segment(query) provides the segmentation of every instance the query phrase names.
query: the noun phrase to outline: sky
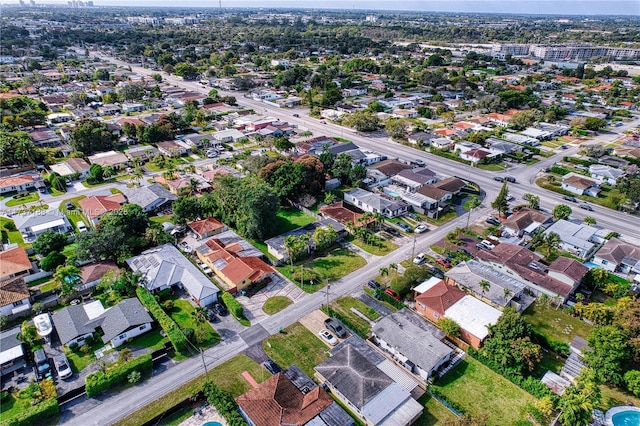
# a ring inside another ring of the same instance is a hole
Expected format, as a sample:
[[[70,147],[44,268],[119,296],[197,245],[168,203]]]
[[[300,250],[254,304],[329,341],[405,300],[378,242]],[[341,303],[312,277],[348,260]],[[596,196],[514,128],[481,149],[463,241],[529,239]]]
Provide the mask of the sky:
[[[640,16],[640,0],[509,0],[450,0],[446,1],[438,0],[346,0],[222,0],[222,6],[226,8],[241,7],[322,8],[349,9],[402,10],[415,11],[450,12],[487,13],[537,14],[570,15],[633,15]],[[219,0],[183,0],[179,2],[172,0],[94,0],[94,6],[171,6],[194,7],[218,7]],[[66,0],[35,0],[39,4],[67,4]]]

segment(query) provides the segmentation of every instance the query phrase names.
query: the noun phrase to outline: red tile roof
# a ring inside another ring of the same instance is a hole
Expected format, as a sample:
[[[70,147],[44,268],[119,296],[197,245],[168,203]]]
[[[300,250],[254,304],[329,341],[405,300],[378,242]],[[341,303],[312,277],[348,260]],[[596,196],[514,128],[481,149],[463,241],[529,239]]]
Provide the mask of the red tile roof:
[[[15,302],[29,298],[30,294],[27,286],[22,276],[4,281],[0,281],[0,306],[6,306]]]
[[[264,381],[259,387],[250,390],[236,399],[236,401],[243,411],[252,420],[253,424],[261,426],[279,426],[283,425],[298,426],[304,425],[333,403],[333,399],[319,385],[306,394],[302,394],[281,372]]]
[[[29,270],[33,267],[24,248],[22,246],[0,252],[0,279],[7,276],[21,273]]]
[[[224,228],[224,224],[223,224],[214,218],[210,217],[202,220],[194,221],[188,224],[189,228],[202,237],[215,231]]]
[[[465,292],[456,287],[447,285],[442,280],[425,292],[417,296],[415,301],[421,303],[440,314],[440,316],[444,316],[446,310],[464,297],[466,294]]]
[[[118,211],[126,201],[126,199],[123,194],[118,193],[106,196],[91,196],[78,201],[80,207],[88,218],[92,221],[97,218],[108,212]]]
[[[21,175],[17,176],[11,176],[0,178],[0,188],[3,188],[15,186],[19,186],[33,182],[34,182],[33,175]]]
[[[237,285],[248,279],[253,282],[258,281],[265,275],[275,271],[261,259],[259,257],[251,256],[242,257],[236,254],[244,249],[240,244],[236,243],[226,246],[216,238],[212,238],[204,243],[211,251],[203,255],[212,262],[222,259],[227,263],[219,272],[229,279],[233,284]]]
[[[119,268],[114,261],[110,260],[104,260],[91,264],[80,267],[80,278],[82,283],[85,284],[101,279],[109,270],[118,271]]]

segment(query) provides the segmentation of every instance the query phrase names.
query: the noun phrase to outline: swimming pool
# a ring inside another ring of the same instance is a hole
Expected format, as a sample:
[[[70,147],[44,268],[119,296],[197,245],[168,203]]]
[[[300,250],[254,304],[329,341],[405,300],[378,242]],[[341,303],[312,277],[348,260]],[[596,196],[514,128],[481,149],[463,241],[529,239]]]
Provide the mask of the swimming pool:
[[[214,421],[209,421],[211,422],[204,423],[203,426],[223,426],[220,422]]]
[[[606,416],[606,425],[611,426],[635,426],[640,425],[640,408],[631,406],[622,406],[618,407],[615,407],[607,411]]]
[[[402,197],[397,193],[389,189],[385,188],[383,190],[387,195],[398,198]]]

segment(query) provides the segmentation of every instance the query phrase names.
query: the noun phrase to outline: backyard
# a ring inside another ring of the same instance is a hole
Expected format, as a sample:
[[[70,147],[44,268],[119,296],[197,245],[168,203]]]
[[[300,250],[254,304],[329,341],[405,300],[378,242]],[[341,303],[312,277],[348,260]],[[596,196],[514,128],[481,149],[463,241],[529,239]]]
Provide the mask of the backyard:
[[[283,368],[287,368],[292,365],[296,365],[306,374],[312,378],[314,374],[314,367],[327,358],[327,347],[323,342],[300,323],[296,323],[285,329],[282,333],[269,337],[263,341],[263,348],[269,357],[271,358]]]
[[[561,308],[557,309],[549,300],[545,301],[538,299],[523,313],[523,317],[527,322],[531,324],[536,332],[549,338],[569,344],[574,337],[579,336],[586,339],[592,327],[578,318],[573,317]]]
[[[298,228],[309,224],[315,221],[313,217],[308,215],[300,210],[293,207],[281,207],[276,214],[276,224],[274,232],[274,235],[278,235]],[[266,244],[261,240],[249,239],[252,245],[269,257],[275,259],[268,251]]]
[[[453,413],[439,402],[426,393],[417,401],[423,405],[424,405],[425,409],[422,415],[413,425],[416,426],[435,426],[444,422],[453,422],[456,417]]]
[[[433,388],[448,400],[472,416],[487,416],[487,425],[497,425],[514,424],[519,420],[526,418],[526,406],[535,402],[535,398],[517,386],[472,358],[467,357],[439,381]]]

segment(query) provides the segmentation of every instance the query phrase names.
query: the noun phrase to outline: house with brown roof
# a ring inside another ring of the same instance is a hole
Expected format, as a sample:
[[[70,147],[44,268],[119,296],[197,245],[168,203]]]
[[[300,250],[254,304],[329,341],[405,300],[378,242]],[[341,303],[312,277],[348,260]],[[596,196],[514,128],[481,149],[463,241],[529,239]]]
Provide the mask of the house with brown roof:
[[[190,146],[184,142],[177,140],[172,140],[170,141],[163,141],[156,144],[159,151],[163,154],[169,157],[177,157],[181,156],[186,155],[190,148]]]
[[[118,272],[120,269],[114,261],[110,260],[104,260],[79,267],[80,272],[79,276],[80,282],[78,287],[82,290],[95,287],[107,272],[111,271]]]
[[[71,158],[66,161],[59,163],[53,164],[49,166],[52,172],[56,172],[62,176],[69,176],[77,173],[79,175],[79,179],[84,179],[89,172],[90,168],[90,164],[82,158]]]
[[[415,307],[416,311],[421,315],[427,318],[434,323],[445,316],[445,311],[451,306],[464,297],[467,293],[454,286],[449,286],[442,280],[436,277],[431,277],[430,279],[422,283],[414,289],[416,302]]]
[[[330,205],[319,208],[320,214],[344,225],[349,222],[360,225],[362,216],[364,215],[364,211],[355,206],[348,203],[344,203],[344,200]],[[367,225],[375,220],[375,218],[371,218],[367,221]]]
[[[551,220],[551,216],[544,213],[538,210],[527,208],[525,207],[516,212],[503,222],[503,226],[502,230],[504,234],[521,237],[524,235],[532,235],[544,224]]]
[[[609,239],[595,255],[592,262],[597,264],[604,269],[611,272],[632,273],[640,274],[640,247],[626,242],[614,237]]]
[[[19,246],[8,250],[0,251],[0,280],[6,280],[17,276],[30,274],[33,269],[33,266],[24,248]]]
[[[562,183],[561,187],[566,190],[579,195],[587,195],[597,197],[600,192],[597,182],[575,173],[570,173],[562,177]]]
[[[466,183],[462,180],[456,177],[451,177],[438,182],[432,185],[436,188],[444,190],[449,192],[453,195],[458,195],[462,189],[466,186]]]
[[[328,394],[324,389],[309,378],[297,367],[293,366],[284,372],[277,373],[259,385],[236,398],[242,416],[252,425],[269,426],[295,426],[312,425],[335,426],[349,426],[353,424],[353,420]]]
[[[366,176],[376,184],[380,186],[385,186],[389,182],[391,178],[399,173],[403,170],[411,169],[413,167],[409,165],[396,160],[385,160],[367,167]]]
[[[15,192],[21,192],[30,190],[35,188],[36,181],[41,180],[40,177],[32,174],[22,174],[20,175],[13,175],[4,177],[0,177],[0,194]]]
[[[128,166],[130,162],[129,158],[122,153],[117,151],[109,151],[97,153],[88,157],[89,162],[92,164],[98,164],[103,167],[108,166],[112,167],[117,169],[123,167]]]
[[[0,281],[0,315],[10,316],[28,310],[31,308],[29,291],[23,277],[15,277]],[[0,260],[0,270],[2,267],[2,260]]]
[[[210,237],[218,234],[227,230],[226,226],[216,219],[212,217],[200,220],[194,221],[187,224],[188,228],[196,235],[197,239],[201,239]]]
[[[91,223],[95,226],[99,223],[100,217],[109,212],[118,211],[127,201],[124,195],[120,193],[115,193],[117,194],[92,196],[79,200],[78,203],[80,207]]]

